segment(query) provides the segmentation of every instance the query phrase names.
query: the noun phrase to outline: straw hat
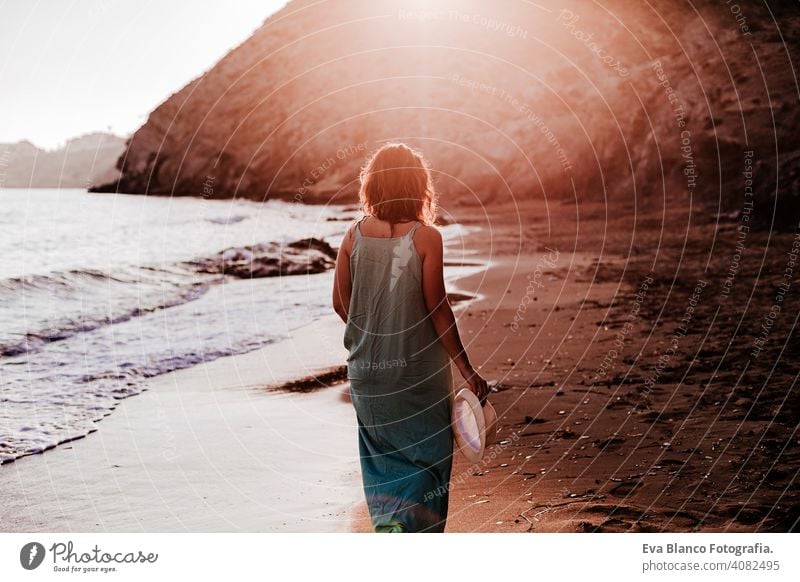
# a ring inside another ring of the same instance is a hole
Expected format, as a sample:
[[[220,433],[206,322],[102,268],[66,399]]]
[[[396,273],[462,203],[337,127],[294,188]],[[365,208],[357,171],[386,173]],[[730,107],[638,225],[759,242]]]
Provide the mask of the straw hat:
[[[463,387],[455,396],[452,408],[452,425],[455,442],[458,448],[471,463],[479,462],[483,456],[486,446],[493,444],[496,440],[497,424],[497,414],[488,399],[482,407],[476,394]]]

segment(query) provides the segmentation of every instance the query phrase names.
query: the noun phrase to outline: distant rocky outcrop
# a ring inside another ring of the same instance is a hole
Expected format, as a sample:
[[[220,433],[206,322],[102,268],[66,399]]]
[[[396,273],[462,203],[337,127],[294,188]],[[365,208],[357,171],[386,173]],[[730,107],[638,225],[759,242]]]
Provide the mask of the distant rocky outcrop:
[[[116,168],[117,161],[125,150],[125,139],[115,135],[104,133],[93,133],[69,140],[63,147],[53,150],[42,150],[28,141],[4,144],[0,144],[0,186],[10,188],[86,188],[116,180],[121,174]]]
[[[449,204],[483,204],[515,198],[610,199],[621,209],[635,204],[692,203],[707,205],[709,212],[742,212],[753,201],[759,221],[789,223],[797,216],[800,191],[800,149],[794,139],[800,114],[793,64],[800,62],[800,17],[789,2],[735,4],[708,0],[648,3],[619,0],[556,2],[552,0],[493,2],[467,0],[420,3],[382,0],[344,0],[324,3],[293,0],[206,73],[167,99],[132,137],[119,163],[120,179],[99,189],[104,191],[213,197],[282,198],[304,202],[351,201],[357,189],[357,171],[367,152],[385,140],[405,140],[421,148],[431,160],[445,207]]]

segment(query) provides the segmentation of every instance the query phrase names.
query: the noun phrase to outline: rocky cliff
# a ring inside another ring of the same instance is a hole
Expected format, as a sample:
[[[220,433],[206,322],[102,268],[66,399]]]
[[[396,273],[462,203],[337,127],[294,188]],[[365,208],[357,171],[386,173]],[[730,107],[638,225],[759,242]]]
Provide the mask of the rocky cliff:
[[[125,150],[125,140],[119,136],[103,133],[93,133],[69,140],[63,147],[53,150],[43,150],[26,141],[0,145],[0,187],[15,188],[87,188],[117,179],[120,174],[116,167],[117,161]]]
[[[467,0],[430,2],[350,0],[318,2],[295,0],[269,19],[246,41],[204,74],[164,101],[133,136],[118,163],[122,178],[101,190],[156,194],[253,198],[281,197],[305,202],[350,201],[356,191],[356,173],[367,152],[384,140],[404,140],[421,148],[431,159],[444,204],[479,204],[529,197],[608,198],[622,205],[697,202],[713,211],[740,212],[753,200],[767,224],[775,213],[775,193],[783,200],[778,217],[797,216],[800,152],[792,137],[798,125],[798,87],[792,64],[799,62],[800,20],[790,4],[770,2],[770,7],[709,1],[641,3],[618,0],[524,1],[491,2]]]

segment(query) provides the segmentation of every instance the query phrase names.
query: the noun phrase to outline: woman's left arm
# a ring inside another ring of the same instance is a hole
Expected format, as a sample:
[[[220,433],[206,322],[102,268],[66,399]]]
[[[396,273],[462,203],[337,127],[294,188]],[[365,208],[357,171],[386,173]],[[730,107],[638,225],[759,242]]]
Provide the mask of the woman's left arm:
[[[350,255],[353,245],[354,233],[352,225],[343,238],[342,242],[338,251],[334,279],[332,300],[333,308],[343,322],[347,323],[351,294],[351,282]]]

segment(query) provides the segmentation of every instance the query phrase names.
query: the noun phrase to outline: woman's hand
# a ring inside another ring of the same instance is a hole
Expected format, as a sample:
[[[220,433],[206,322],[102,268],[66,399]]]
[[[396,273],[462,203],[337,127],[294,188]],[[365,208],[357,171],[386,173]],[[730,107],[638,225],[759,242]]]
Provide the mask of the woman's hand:
[[[485,403],[490,391],[487,381],[476,371],[473,369],[462,374],[469,388],[479,399],[482,405]]]

